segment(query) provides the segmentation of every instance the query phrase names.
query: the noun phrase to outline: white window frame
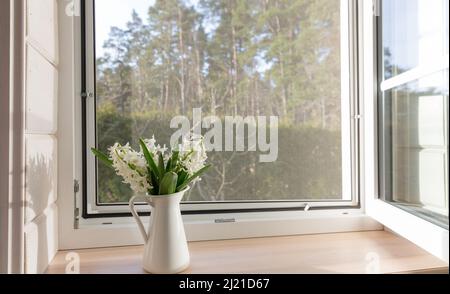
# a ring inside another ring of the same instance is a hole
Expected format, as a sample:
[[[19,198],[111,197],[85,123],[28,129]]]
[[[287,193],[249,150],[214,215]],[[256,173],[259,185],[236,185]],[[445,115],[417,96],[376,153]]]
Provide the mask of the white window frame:
[[[364,1],[363,12],[363,33],[364,38],[361,64],[365,70],[362,79],[362,88],[364,100],[363,111],[364,118],[362,127],[364,135],[363,157],[364,167],[364,190],[367,214],[391,230],[409,240],[444,261],[449,262],[449,232],[445,229],[390,204],[380,199],[380,191],[378,191],[378,132],[377,127],[378,119],[377,66],[377,21],[376,17],[380,12],[379,0]],[[448,67],[448,56],[443,57],[444,64],[437,65],[430,65],[424,66],[420,65],[416,68],[384,82],[380,87],[385,90],[405,81],[413,80],[420,75],[438,71],[444,66]]]
[[[82,150],[81,117],[81,77],[80,34],[81,20],[75,9],[75,16],[67,16],[67,2],[59,0],[60,28],[61,75],[60,82],[59,125],[59,142],[58,151],[60,155],[59,166],[59,223],[60,249],[88,248],[97,247],[135,245],[143,243],[137,228],[131,217],[83,219],[80,214],[81,194],[73,192],[74,180],[82,178],[81,159]],[[329,209],[221,214],[183,215],[187,237],[191,241],[303,234],[374,230],[382,230],[382,226],[364,213],[365,197],[360,197],[358,207]],[[356,124],[364,119],[356,111],[358,105],[354,105],[345,113],[350,103],[345,106],[342,113],[351,124]],[[353,145],[362,145],[362,128],[352,127],[353,134],[346,132],[341,135],[355,138]],[[343,44],[343,54],[349,50],[350,56],[360,56],[359,50],[350,50],[348,44]],[[351,188],[364,189],[364,177],[360,177]],[[357,83],[352,83],[348,94],[356,95],[360,93]],[[362,73],[355,62],[350,68],[351,74]],[[352,32],[360,48],[362,39],[360,33]],[[366,170],[361,160],[354,164],[362,173]],[[354,17],[351,27],[356,27],[357,21],[361,25],[361,18]],[[234,218],[234,222],[227,223],[215,222]],[[344,154],[343,162],[348,163],[349,154]],[[363,9],[359,5],[358,16]],[[352,6],[357,0],[350,0]],[[343,168],[350,167],[344,164]],[[76,8],[79,3],[75,1]],[[354,168],[353,173],[357,172]]]
[[[357,126],[354,122],[357,104],[357,97],[353,83],[357,74],[352,67],[356,56],[354,51],[357,25],[350,26],[349,22],[354,22],[354,13],[349,13],[356,10],[355,0],[340,0],[341,4],[341,89],[341,113],[342,129],[341,133],[342,141],[342,199],[333,201],[308,199],[309,200],[288,201],[284,200],[255,202],[249,201],[237,201],[184,203],[181,207],[183,211],[238,210],[302,208],[307,205],[312,209],[334,207],[354,207],[358,205],[357,168],[357,133],[351,131]],[[117,203],[110,205],[97,205],[96,194],[96,159],[89,149],[96,144],[95,123],[95,71],[94,26],[94,0],[85,0],[85,11],[86,24],[85,29],[86,87],[85,91],[87,95],[86,102],[86,173],[86,188],[81,191],[87,193],[87,204],[83,209],[83,215],[99,214],[103,213],[110,214],[116,212],[129,212],[126,203]]]

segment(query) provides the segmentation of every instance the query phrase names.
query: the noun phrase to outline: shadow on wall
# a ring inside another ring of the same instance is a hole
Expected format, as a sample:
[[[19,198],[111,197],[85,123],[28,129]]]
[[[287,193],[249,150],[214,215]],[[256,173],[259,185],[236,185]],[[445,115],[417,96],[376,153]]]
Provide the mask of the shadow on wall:
[[[50,199],[52,196],[51,194],[53,190],[52,167],[49,161],[41,153],[30,160],[28,160],[26,169],[27,177],[26,187],[30,194],[29,198],[26,203],[27,213],[31,213],[35,216],[37,216],[48,207]],[[39,200],[34,198],[39,197]],[[27,210],[31,210],[30,212]]]
[[[56,249],[52,244],[54,236],[51,235],[55,221],[52,209],[50,209],[55,199],[54,170],[53,162],[55,155],[53,152],[50,157],[46,155],[40,150],[35,150],[35,155],[28,158],[26,169],[26,187],[27,195],[25,204],[26,214],[26,222],[25,226],[26,230],[25,247],[25,269],[26,273],[42,273],[46,268]]]

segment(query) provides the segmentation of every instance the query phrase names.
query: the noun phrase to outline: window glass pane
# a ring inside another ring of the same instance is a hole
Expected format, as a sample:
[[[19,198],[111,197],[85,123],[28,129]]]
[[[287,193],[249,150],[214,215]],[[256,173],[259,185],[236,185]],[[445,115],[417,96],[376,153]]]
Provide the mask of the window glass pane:
[[[380,191],[382,199],[448,229],[449,173],[448,161],[449,99],[448,68],[434,73],[420,73],[418,66],[441,62],[448,53],[448,0],[384,0],[380,25],[381,57],[384,62],[384,70],[380,71],[379,82],[383,81],[410,70],[415,70],[416,76],[404,81],[398,80],[401,84],[396,83],[395,87],[380,92],[379,109],[379,161],[379,175]]]
[[[433,58],[440,58],[449,52],[448,49],[449,36],[448,25],[448,0],[386,0],[382,2],[382,24],[383,36],[382,34],[384,69],[384,79],[388,79],[418,66],[433,62]]]
[[[389,136],[390,146],[385,147],[386,157],[391,159],[386,163],[386,176],[391,176],[391,182],[386,193],[386,200],[396,204],[402,204],[403,207],[429,219],[448,226],[448,116],[449,102],[448,89],[448,70],[422,78],[386,92],[384,99],[384,110],[390,117],[390,123],[384,126],[384,136]]]
[[[158,141],[168,144],[174,130],[169,128],[171,118],[183,114],[192,120],[193,108],[201,108],[203,118],[213,114],[223,120],[225,116],[267,116],[279,116],[277,159],[273,162],[260,163],[260,152],[209,152],[209,161],[213,166],[203,178],[201,184],[194,187],[185,200],[194,201],[271,200],[342,200],[341,95],[341,78],[340,1],[318,0],[260,0],[158,0],[154,1],[132,0],[95,0],[96,55],[96,131],[98,148],[104,150],[115,142],[128,143],[136,147],[138,138],[155,136]],[[113,172],[98,164],[97,193],[99,203],[126,202],[133,193]]]

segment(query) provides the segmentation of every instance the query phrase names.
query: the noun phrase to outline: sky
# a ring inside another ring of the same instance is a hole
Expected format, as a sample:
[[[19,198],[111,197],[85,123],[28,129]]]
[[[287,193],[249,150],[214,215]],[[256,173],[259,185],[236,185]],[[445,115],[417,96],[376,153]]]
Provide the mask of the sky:
[[[121,28],[125,28],[127,22],[131,20],[131,14],[134,9],[143,20],[145,22],[147,22],[147,16],[148,8],[154,4],[156,0],[95,0],[96,20],[96,54],[98,58],[103,55],[105,51],[103,48],[103,44],[108,38],[109,33],[112,26]],[[199,0],[185,0],[184,2],[190,5],[196,5]]]
[[[116,26],[120,28],[124,28],[126,24],[131,18],[133,8],[145,22],[148,8],[154,4],[154,0],[95,0],[96,9],[96,52],[97,56],[102,56],[104,52],[103,43],[107,40],[111,26]]]
[[[95,0],[95,9],[96,15],[95,19],[96,25],[96,57],[102,57],[107,52],[103,47],[104,43],[108,38],[112,26],[121,28],[125,28],[127,22],[131,20],[131,16],[133,9],[134,9],[145,23],[147,22],[147,18],[148,8],[154,4],[156,0]],[[259,72],[262,73],[269,69],[272,65],[267,63],[259,56],[257,68]],[[204,22],[205,30],[208,34],[208,32],[215,29],[215,26]],[[198,5],[199,0],[183,0],[188,5]]]

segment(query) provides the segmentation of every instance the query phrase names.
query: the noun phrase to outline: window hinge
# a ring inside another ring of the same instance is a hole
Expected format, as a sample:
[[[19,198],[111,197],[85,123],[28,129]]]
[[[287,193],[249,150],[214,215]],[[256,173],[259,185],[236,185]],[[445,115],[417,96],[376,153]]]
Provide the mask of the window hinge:
[[[77,194],[80,190],[80,185],[78,180],[74,180],[74,229],[78,229],[79,227],[79,223],[80,211],[77,204]]]
[[[380,16],[381,12],[381,0],[372,0],[373,8],[372,6],[373,10],[373,15],[376,17]]]
[[[94,94],[91,92],[82,92],[81,95],[82,98],[90,98],[94,97]]]
[[[76,195],[79,191],[80,187],[79,182],[78,180],[74,180],[74,192]]]

